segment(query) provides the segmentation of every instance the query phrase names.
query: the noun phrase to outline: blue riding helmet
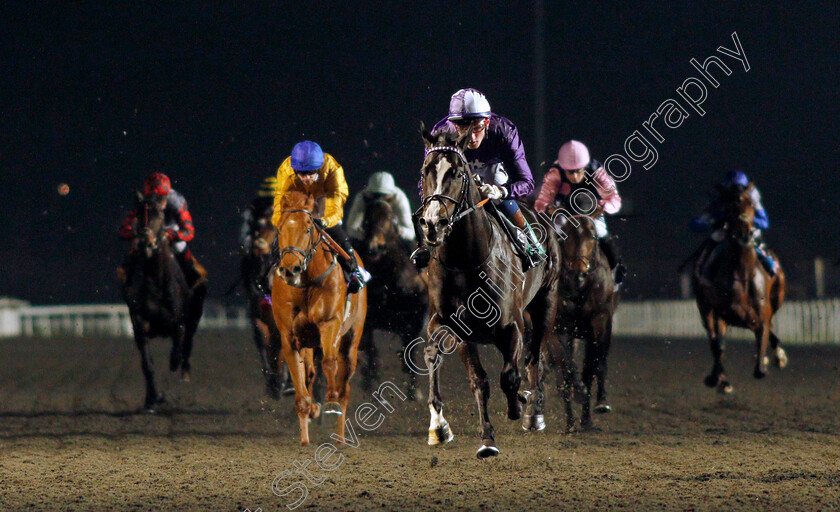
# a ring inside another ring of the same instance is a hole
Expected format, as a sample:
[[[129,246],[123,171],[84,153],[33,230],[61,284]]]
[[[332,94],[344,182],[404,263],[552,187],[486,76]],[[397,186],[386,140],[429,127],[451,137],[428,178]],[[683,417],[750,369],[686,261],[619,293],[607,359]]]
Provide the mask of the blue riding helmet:
[[[316,171],[322,167],[324,162],[324,155],[322,149],[317,143],[310,141],[303,141],[296,144],[293,149],[291,155],[291,166],[297,172],[309,172]]]
[[[741,171],[737,170],[731,170],[725,175],[724,183],[729,186],[738,186],[744,188],[749,187],[749,179],[745,173]]]

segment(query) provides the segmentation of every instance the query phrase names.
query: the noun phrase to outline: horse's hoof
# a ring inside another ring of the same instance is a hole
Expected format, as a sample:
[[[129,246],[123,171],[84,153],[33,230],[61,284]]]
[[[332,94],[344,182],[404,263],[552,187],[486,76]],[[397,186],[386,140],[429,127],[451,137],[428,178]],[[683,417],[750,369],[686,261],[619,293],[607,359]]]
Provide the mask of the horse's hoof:
[[[766,376],[766,372],[762,370],[759,368],[755,368],[753,375],[754,379],[762,379]]]
[[[708,387],[713,388],[719,385],[719,377],[710,374],[706,376],[704,380],[704,384]]]
[[[415,402],[419,402],[423,400],[423,394],[419,389],[415,388],[409,388],[406,394],[409,401]]]
[[[281,390],[277,387],[275,383],[271,382],[266,382],[266,392],[269,397],[275,400],[279,400],[281,396]]]
[[[449,426],[448,422],[444,421],[442,425],[434,429],[430,429],[427,444],[431,446],[448,443],[454,439],[454,435]]]
[[[594,408],[594,412],[599,414],[603,414],[610,413],[611,411],[611,406],[605,403],[598,403]]]
[[[323,414],[334,415],[342,415],[343,413],[341,406],[338,402],[326,402],[323,409]]]
[[[321,415],[321,404],[317,402],[315,402],[311,404],[310,409],[310,413],[309,417],[312,419],[319,419]],[[340,411],[339,409],[339,413],[340,415]]]
[[[781,369],[785,368],[788,364],[788,358],[785,351],[782,348],[778,348],[773,355],[771,359],[773,366],[777,367],[777,368]]]
[[[530,431],[541,431],[545,429],[545,424],[544,415],[540,414],[532,415],[526,414],[523,418],[523,422],[522,426],[523,430]]]
[[[149,414],[153,414],[157,413],[158,407],[167,403],[165,397],[161,392],[157,396],[151,399],[147,398],[144,405],[144,412]]]
[[[732,385],[725,381],[721,381],[717,387],[717,392],[721,394],[727,395],[732,393],[734,389]]]
[[[181,376],[181,381],[187,383],[191,382],[190,381],[190,374],[189,370],[182,369]]]
[[[589,390],[583,384],[579,385],[581,386],[575,385],[574,389],[575,401],[579,405],[586,405],[589,401]]]
[[[289,387],[285,387],[282,391],[282,395],[285,396],[295,395],[295,390],[293,386],[287,386]]]
[[[500,453],[494,442],[491,440],[485,440],[480,448],[477,450],[476,455],[479,459],[485,459],[489,457],[496,456]]]

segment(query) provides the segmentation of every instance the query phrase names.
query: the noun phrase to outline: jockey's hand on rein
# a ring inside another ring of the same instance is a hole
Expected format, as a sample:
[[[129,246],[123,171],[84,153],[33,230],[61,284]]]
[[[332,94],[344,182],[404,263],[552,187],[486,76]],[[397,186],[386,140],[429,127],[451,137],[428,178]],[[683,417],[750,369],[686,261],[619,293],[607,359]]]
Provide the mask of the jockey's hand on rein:
[[[313,224],[314,224],[320,229],[325,229],[326,225],[322,218],[313,218]]]
[[[507,196],[507,192],[505,189],[492,184],[484,184],[479,187],[480,192],[483,196],[490,199],[501,199]]]

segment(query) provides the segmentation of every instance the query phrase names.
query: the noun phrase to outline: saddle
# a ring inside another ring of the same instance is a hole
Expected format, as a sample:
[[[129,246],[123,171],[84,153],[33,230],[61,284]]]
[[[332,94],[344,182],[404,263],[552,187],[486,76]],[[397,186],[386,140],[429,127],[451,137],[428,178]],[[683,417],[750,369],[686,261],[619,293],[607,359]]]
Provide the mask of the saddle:
[[[529,253],[527,249],[529,245],[528,236],[525,231],[514,225],[510,219],[500,211],[492,201],[489,201],[487,209],[491,216],[506,234],[508,238],[514,246],[515,250],[522,260],[526,270],[537,266],[543,261],[543,257]]]

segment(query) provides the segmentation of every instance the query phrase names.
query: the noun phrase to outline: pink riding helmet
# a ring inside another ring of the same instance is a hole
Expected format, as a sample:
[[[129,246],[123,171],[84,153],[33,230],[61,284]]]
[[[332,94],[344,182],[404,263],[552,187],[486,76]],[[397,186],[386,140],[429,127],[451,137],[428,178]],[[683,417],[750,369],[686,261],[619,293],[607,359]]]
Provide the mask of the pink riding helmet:
[[[582,143],[575,140],[571,140],[562,145],[558,154],[558,163],[562,169],[569,171],[580,169],[586,166],[590,161],[590,155],[586,146]]]

